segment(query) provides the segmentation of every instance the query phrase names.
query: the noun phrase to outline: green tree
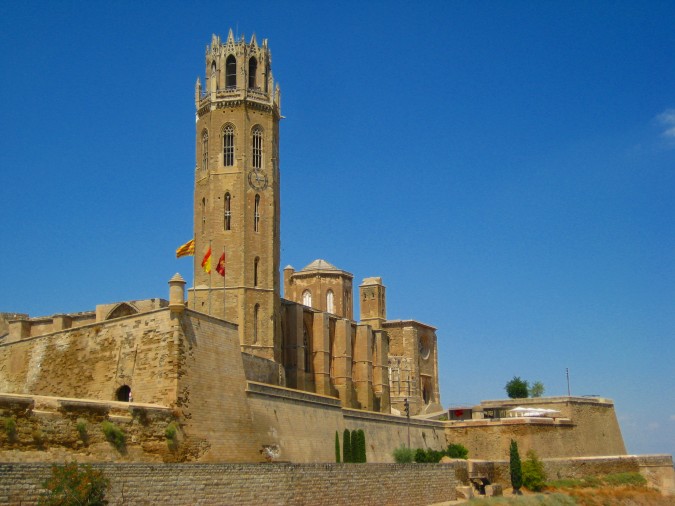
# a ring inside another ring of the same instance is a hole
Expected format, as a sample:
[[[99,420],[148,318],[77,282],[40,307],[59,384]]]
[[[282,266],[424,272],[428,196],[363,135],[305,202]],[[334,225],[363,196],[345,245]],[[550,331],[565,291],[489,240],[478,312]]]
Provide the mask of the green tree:
[[[366,451],[365,434],[363,430],[359,428],[358,432],[359,447],[358,458],[358,462],[365,463],[367,462]]]
[[[468,459],[468,452],[467,448],[460,444],[449,444],[445,453],[448,457],[458,459]]]
[[[508,382],[505,386],[506,394],[511,398],[528,398],[528,382],[519,378],[521,377],[514,376],[514,378]]]
[[[400,446],[393,451],[393,455],[395,462],[400,464],[403,463],[409,463],[413,462],[415,452],[411,449],[403,445]]]
[[[343,462],[348,463],[352,462],[352,451],[350,431],[346,428],[343,433]]]
[[[535,381],[531,386],[529,389],[529,396],[533,398],[541,397],[544,393],[545,389],[544,384],[540,381]]]
[[[355,463],[359,463],[360,448],[358,432],[356,429],[351,431],[351,453],[352,457],[351,462]]]
[[[78,466],[77,462],[73,461],[62,466],[52,465],[52,476],[42,484],[46,490],[39,500],[39,504],[45,506],[66,506],[77,505],[98,506],[108,504],[105,495],[110,482],[101,471],[94,469],[87,465]]]
[[[527,453],[527,458],[522,464],[522,484],[529,490],[536,492],[543,490],[545,484],[546,478],[543,462],[539,460],[534,450],[529,450]]]
[[[520,489],[522,486],[522,471],[521,462],[516,441],[511,439],[510,446],[510,461],[509,465],[510,469],[510,477],[514,495],[515,494],[520,494]]]
[[[340,445],[339,434],[337,430],[335,432],[335,455],[336,463],[340,463],[341,461]]]

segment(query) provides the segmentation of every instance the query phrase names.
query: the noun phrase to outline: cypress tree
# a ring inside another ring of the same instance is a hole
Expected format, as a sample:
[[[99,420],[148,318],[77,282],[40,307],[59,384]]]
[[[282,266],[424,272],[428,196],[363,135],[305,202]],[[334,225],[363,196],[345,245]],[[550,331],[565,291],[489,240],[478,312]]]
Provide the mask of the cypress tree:
[[[359,443],[359,438],[357,430],[352,430],[351,435],[351,443],[352,449],[351,447],[352,458],[351,462],[358,463],[360,454]]]
[[[335,432],[335,455],[336,463],[340,463],[341,461],[340,446],[339,435],[337,429]]]
[[[363,430],[359,428],[360,450],[361,450],[360,457],[360,462],[365,463],[367,462],[366,449],[365,434]]]
[[[511,482],[514,494],[520,494],[520,489],[522,485],[522,471],[521,462],[516,441],[511,439],[510,448],[510,474]]]
[[[343,462],[346,463],[352,462],[352,451],[351,446],[350,433],[348,429],[345,429],[343,433]]]

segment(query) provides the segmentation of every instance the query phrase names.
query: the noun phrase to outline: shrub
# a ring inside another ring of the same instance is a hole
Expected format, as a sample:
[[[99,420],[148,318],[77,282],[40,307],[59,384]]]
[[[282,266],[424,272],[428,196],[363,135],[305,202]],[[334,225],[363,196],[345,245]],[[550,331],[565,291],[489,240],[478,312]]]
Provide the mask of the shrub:
[[[393,456],[396,463],[409,463],[413,462],[414,458],[414,451],[404,446],[401,446],[393,451]]]
[[[352,453],[351,440],[350,431],[346,428],[343,433],[343,462],[348,463],[352,462]]]
[[[41,448],[44,444],[44,435],[41,430],[35,428],[32,432],[32,436],[33,440],[36,445],[37,446]]]
[[[71,462],[62,466],[52,465],[51,477],[42,484],[46,490],[39,500],[39,505],[50,506],[83,505],[97,506],[109,504],[105,497],[106,491],[109,485],[109,481],[101,471],[95,470],[87,465],[78,466],[77,462]]]
[[[359,438],[357,430],[351,430],[351,462],[355,463],[359,462],[359,457],[360,453],[359,444],[360,446]]]
[[[165,437],[169,440],[175,440],[177,436],[177,427],[175,423],[176,422],[170,422],[166,428],[165,431]]]
[[[533,398],[537,398],[542,396],[544,393],[545,389],[544,384],[540,381],[535,381],[528,390],[529,396]]]
[[[424,449],[420,448],[417,448],[414,453],[414,461],[417,463],[426,463],[427,461],[427,455]]]
[[[461,459],[468,459],[468,449],[460,444],[449,444],[445,453],[448,457],[452,458]]]
[[[336,463],[340,463],[341,461],[340,445],[339,434],[337,430],[335,432],[335,455]]]
[[[360,429],[357,431],[358,447],[357,457],[356,461],[362,463],[367,463],[366,451],[365,436],[364,430]]]
[[[88,439],[87,426],[87,420],[83,418],[78,418],[76,422],[76,428],[78,432],[79,436],[82,441],[86,443]]]
[[[102,429],[107,440],[110,442],[120,451],[124,448],[125,444],[125,434],[122,429],[121,429],[113,423],[105,420],[102,424]]]
[[[522,464],[522,484],[529,490],[537,492],[542,491],[545,485],[546,477],[544,469],[543,462],[539,460],[536,454],[533,450],[529,450],[527,454],[527,459]]]
[[[510,477],[513,490],[514,494],[518,494],[520,489],[522,486],[522,473],[521,462],[516,441],[511,440],[510,445],[510,462],[509,466],[510,470]]]
[[[514,378],[505,384],[505,388],[507,395],[511,398],[527,398],[529,393],[528,388],[528,382],[519,378],[521,377],[514,376]]]
[[[14,418],[12,417],[8,417],[4,419],[4,429],[7,435],[10,439],[14,439],[16,435],[16,422]]]

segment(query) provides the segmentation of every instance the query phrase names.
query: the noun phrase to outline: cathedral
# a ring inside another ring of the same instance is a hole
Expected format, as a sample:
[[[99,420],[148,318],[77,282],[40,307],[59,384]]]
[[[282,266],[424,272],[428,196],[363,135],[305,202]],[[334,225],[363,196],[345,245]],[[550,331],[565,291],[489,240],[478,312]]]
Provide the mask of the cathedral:
[[[206,50],[206,78],[203,86],[198,78],[195,91],[196,123],[196,153],[194,207],[194,287],[188,291],[188,307],[237,324],[242,352],[254,358],[258,371],[267,369],[266,381],[276,378],[287,387],[338,397],[344,406],[386,412],[393,408],[402,411],[406,398],[412,414],[441,410],[438,380],[437,340],[434,327],[412,320],[387,320],[386,291],[380,277],[365,278],[359,288],[360,319],[353,319],[353,275],[319,258],[297,272],[290,265],[283,269],[283,299],[281,295],[280,262],[280,168],[279,154],[280,90],[272,75],[272,58],[266,39],[259,45],[254,35],[247,44],[244,38],[235,41],[231,29],[225,42],[215,35]],[[218,257],[220,271],[203,268]]]

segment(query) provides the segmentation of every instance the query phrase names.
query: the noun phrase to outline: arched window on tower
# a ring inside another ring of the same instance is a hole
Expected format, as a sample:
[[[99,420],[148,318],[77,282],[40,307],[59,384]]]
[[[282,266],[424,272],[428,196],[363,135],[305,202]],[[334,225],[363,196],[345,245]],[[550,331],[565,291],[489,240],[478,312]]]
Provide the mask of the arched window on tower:
[[[224,230],[227,231],[231,230],[231,197],[230,193],[225,193],[224,198]]]
[[[208,131],[204,130],[202,133],[202,170],[207,172],[208,168]]]
[[[263,132],[261,127],[257,126],[253,128],[252,135],[252,164],[253,168],[258,169],[262,168],[263,144]]]
[[[332,290],[328,290],[326,296],[326,311],[331,314],[335,313],[334,306],[334,293]]]
[[[212,62],[211,69],[211,74],[210,78],[215,80],[216,84],[216,88],[218,88],[218,81],[217,72],[217,68],[215,60]]]
[[[206,233],[205,232],[206,222],[206,199],[202,197],[201,206],[201,212],[202,230],[202,234]]]
[[[302,294],[303,305],[310,307],[312,306],[312,296],[310,291],[309,290],[305,290]]]
[[[255,198],[254,217],[254,231],[257,232],[259,231],[260,213],[260,195],[256,194]]]
[[[256,87],[257,61],[255,57],[251,57],[249,61],[248,88],[251,89],[255,89]]]
[[[256,344],[258,342],[259,332],[259,320],[260,306],[261,305],[257,304],[254,306],[253,325],[253,344]]]
[[[227,124],[223,129],[223,165],[227,167],[234,165],[234,126]]]
[[[259,257],[256,257],[254,261],[254,286],[258,287],[258,281],[259,281],[258,277],[259,259],[260,261]]]
[[[236,67],[236,59],[233,55],[229,55],[226,60],[226,89],[236,89],[237,82]]]

